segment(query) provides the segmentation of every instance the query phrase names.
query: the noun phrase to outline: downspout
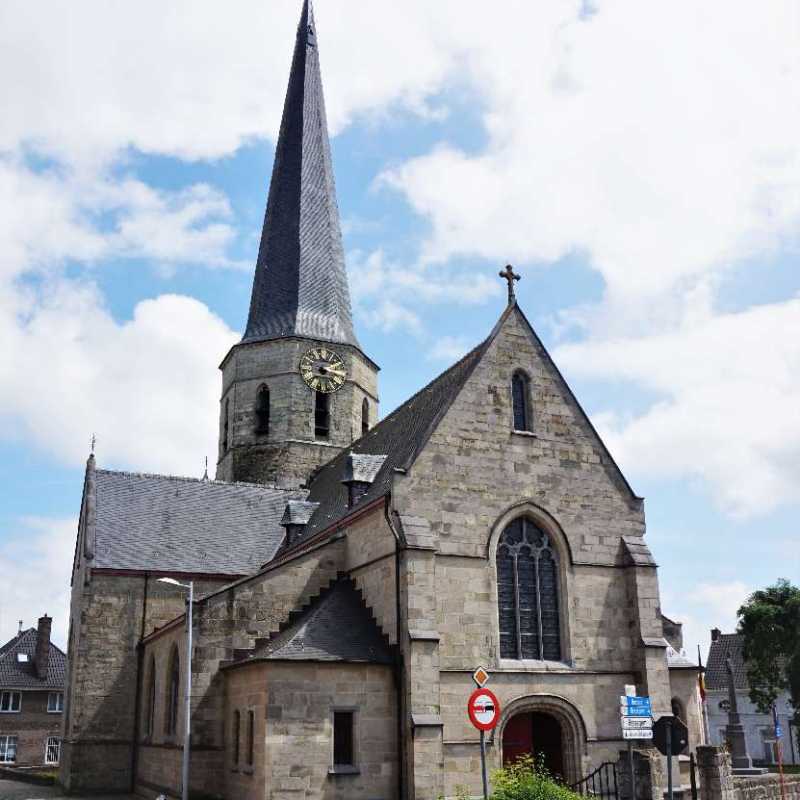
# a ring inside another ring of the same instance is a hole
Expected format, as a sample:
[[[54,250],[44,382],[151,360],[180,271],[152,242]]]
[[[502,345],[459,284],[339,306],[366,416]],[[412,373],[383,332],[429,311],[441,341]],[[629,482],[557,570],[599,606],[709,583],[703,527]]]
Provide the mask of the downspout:
[[[130,793],[134,794],[138,764],[138,753],[140,734],[142,671],[144,652],[143,640],[145,635],[146,625],[148,596],[149,574],[146,572],[144,582],[143,603],[140,630],[140,638],[137,644],[137,659],[136,690],[134,708],[134,734],[131,757]]]
[[[403,657],[401,647],[401,604],[400,579],[401,538],[391,519],[391,495],[387,494],[385,499],[384,512],[385,518],[395,540],[395,585],[397,649],[395,663],[396,712],[397,720],[397,742],[398,796],[399,800],[405,800],[405,729],[403,717],[403,686],[404,674]]]

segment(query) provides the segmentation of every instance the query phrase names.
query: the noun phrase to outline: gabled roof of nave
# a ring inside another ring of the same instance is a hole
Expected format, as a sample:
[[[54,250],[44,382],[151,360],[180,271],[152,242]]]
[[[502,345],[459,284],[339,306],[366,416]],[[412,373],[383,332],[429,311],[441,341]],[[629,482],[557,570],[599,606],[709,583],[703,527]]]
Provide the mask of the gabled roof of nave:
[[[284,536],[280,521],[288,499],[303,499],[307,492],[253,484],[234,483],[104,470],[95,470],[93,485],[95,507],[93,568],[139,571],[147,570],[229,576],[250,574],[273,556]],[[87,475],[93,468],[91,460]]]
[[[320,504],[298,544],[343,519],[351,513],[388,493],[395,471],[409,469],[511,315],[517,312],[547,360],[568,399],[573,402],[578,416],[585,422],[606,457],[609,470],[631,502],[640,505],[641,499],[635,494],[526,317],[515,302],[505,309],[488,338],[381,421],[365,435],[317,471],[310,482],[308,500]],[[369,488],[353,509],[347,507],[348,493],[343,483],[347,460],[350,454],[386,455],[386,459]]]
[[[249,316],[243,343],[288,336],[295,336],[359,346],[354,332],[337,202],[319,60],[315,22],[311,0],[305,0],[299,25],[273,170],[252,292]]]
[[[38,678],[34,661],[38,636],[37,628],[27,628],[0,647],[0,688],[7,688],[37,690],[60,690],[65,686],[66,654],[51,641],[49,650],[47,679]],[[28,656],[25,662],[19,662],[17,656],[20,652]]]

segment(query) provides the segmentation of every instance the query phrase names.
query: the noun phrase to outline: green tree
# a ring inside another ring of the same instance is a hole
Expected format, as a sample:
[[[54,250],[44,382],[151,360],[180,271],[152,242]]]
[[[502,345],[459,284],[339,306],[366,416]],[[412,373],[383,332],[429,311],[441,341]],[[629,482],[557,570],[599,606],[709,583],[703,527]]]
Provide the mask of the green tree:
[[[744,654],[751,699],[762,713],[768,713],[779,694],[788,691],[794,711],[794,725],[800,725],[800,589],[782,578],[774,585],[753,593],[738,611],[739,622],[738,631],[744,638]]]

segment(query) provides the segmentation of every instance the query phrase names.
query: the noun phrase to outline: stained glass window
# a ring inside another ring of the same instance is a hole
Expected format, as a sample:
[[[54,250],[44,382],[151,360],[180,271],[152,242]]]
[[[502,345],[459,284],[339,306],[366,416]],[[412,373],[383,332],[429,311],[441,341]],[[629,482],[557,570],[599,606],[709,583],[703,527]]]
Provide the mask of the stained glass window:
[[[561,660],[560,624],[557,556],[547,535],[527,518],[517,518],[505,530],[499,540],[496,558],[498,589],[498,604],[500,635],[500,657],[510,659]]]
[[[527,377],[524,373],[518,371],[514,373],[512,380],[512,394],[514,425],[515,431],[523,431],[532,432],[532,416],[530,412],[529,381]]]

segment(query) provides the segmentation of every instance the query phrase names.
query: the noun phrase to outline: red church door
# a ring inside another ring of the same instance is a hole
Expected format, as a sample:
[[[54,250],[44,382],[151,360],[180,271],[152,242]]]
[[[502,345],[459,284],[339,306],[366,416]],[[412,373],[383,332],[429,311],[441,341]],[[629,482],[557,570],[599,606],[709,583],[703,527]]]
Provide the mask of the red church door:
[[[503,733],[503,766],[512,764],[522,755],[532,756],[538,764],[542,764],[551,775],[563,779],[564,769],[561,726],[557,719],[549,714],[535,712],[516,715],[507,724]]]

